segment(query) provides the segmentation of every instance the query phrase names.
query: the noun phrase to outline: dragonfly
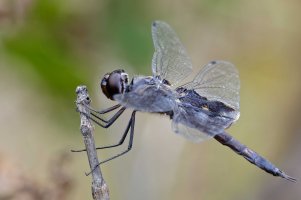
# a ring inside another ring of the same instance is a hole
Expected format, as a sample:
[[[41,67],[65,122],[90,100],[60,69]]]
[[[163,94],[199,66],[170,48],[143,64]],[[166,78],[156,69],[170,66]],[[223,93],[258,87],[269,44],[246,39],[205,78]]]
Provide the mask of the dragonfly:
[[[172,122],[172,131],[193,142],[200,142],[209,138],[213,138],[220,143],[228,147],[251,163],[255,165],[270,174],[295,182],[298,180],[289,176],[269,161],[234,138],[229,134],[225,130],[238,120],[240,115],[239,97],[240,83],[238,70],[230,62],[218,60],[210,62],[204,66],[194,78],[193,80],[185,84],[180,85],[181,82],[192,73],[192,63],[185,49],[176,33],[166,22],[160,21],[154,21],[152,24],[152,36],[155,50],[152,60],[152,76],[134,76],[130,82],[127,73],[122,69],[115,70],[110,73],[105,74],[100,83],[101,89],[105,96],[109,99],[118,102],[115,106],[99,111],[89,107],[90,111],[89,118],[103,128],[108,128],[123,114],[126,109],[131,109],[132,113],[129,121],[119,142],[114,145],[99,147],[96,149],[103,149],[116,147],[122,145],[129,132],[129,143],[127,149],[116,155],[99,163],[99,165],[123,155],[132,149],[134,134],[135,118],[136,112],[145,112],[161,114],[168,116]],[[103,114],[109,113],[118,110],[111,118],[107,120],[102,117]]]

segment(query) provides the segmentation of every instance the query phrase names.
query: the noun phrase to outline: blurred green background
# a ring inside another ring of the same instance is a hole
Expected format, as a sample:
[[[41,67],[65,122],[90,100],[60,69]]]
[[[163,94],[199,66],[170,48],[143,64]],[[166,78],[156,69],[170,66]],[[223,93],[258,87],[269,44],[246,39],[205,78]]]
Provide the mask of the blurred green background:
[[[0,199],[43,199],[50,196],[54,199],[92,199],[90,192],[91,177],[83,175],[89,168],[85,153],[70,153],[70,149],[81,149],[83,144],[79,129],[79,116],[75,109],[75,87],[81,84],[87,85],[95,108],[102,109],[114,104],[105,98],[99,88],[99,80],[105,73],[122,67],[132,76],[136,74],[151,75],[151,61],[153,50],[150,28],[151,22],[158,19],[168,22],[178,34],[192,59],[195,74],[205,63],[215,59],[228,60],[235,64],[240,72],[241,86],[241,116],[239,121],[228,130],[236,138],[270,160],[290,175],[300,179],[301,175],[301,106],[300,102],[301,92],[301,44],[300,1],[294,0],[290,1],[272,0],[263,1],[231,0],[144,1],[138,0],[119,1],[115,0],[96,1],[92,0],[83,1],[75,0],[0,0],[0,137]],[[137,115],[136,131],[133,150],[127,155],[103,165],[102,170],[110,190],[111,199],[205,199],[209,200],[228,199],[301,199],[300,183],[293,184],[265,173],[213,140],[207,141],[200,144],[193,144],[172,133],[169,119],[159,116],[141,113]],[[95,135],[98,146],[117,142],[127,122],[128,113],[107,131],[96,126]],[[114,150],[106,150],[98,153],[102,159],[122,150],[122,148]]]

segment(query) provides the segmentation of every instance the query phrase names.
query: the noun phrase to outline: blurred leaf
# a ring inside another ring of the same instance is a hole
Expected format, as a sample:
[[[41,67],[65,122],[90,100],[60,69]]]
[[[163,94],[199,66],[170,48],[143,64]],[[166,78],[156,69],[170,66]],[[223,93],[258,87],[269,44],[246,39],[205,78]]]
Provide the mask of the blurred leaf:
[[[54,93],[67,98],[74,97],[74,88],[78,85],[82,83],[84,79],[87,79],[85,73],[79,69],[81,65],[79,59],[72,52],[71,46],[66,38],[64,34],[67,25],[71,20],[68,16],[61,12],[59,4],[54,1],[45,0],[47,1],[37,1],[36,5],[34,5],[32,12],[23,26],[13,34],[7,36],[4,41],[4,45],[8,53],[12,55],[20,58],[31,65],[22,65],[22,67],[26,66],[30,66],[40,77]]]

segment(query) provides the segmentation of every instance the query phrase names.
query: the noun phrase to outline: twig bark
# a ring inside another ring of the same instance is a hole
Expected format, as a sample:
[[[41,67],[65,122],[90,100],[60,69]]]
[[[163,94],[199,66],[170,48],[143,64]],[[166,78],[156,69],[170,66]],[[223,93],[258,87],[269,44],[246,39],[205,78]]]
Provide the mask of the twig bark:
[[[90,167],[92,171],[92,195],[94,200],[109,200],[109,190],[107,185],[103,177],[99,166],[95,169],[94,169],[97,164],[99,163],[95,146],[94,138],[93,133],[94,128],[91,122],[87,116],[89,115],[89,111],[85,105],[89,106],[90,102],[88,91],[86,87],[87,86],[78,86],[76,89],[77,98],[76,102],[77,108],[80,114],[81,123],[80,124],[80,128],[83,138],[87,152],[88,159]]]

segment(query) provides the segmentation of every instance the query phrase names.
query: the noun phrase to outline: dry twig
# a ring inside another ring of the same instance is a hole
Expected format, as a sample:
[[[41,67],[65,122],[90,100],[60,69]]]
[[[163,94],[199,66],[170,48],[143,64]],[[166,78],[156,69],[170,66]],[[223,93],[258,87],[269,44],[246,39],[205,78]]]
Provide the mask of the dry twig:
[[[92,172],[92,195],[94,200],[109,200],[109,190],[107,185],[104,180],[99,166],[95,168],[98,164],[99,163],[96,150],[95,148],[95,144],[93,134],[93,127],[91,123],[91,122],[87,116],[89,115],[89,111],[86,107],[90,105],[90,100],[88,92],[86,86],[79,86],[76,88],[77,98],[76,102],[77,108],[77,109],[80,113],[80,120],[81,118],[80,128],[83,138],[87,152],[90,168]]]

